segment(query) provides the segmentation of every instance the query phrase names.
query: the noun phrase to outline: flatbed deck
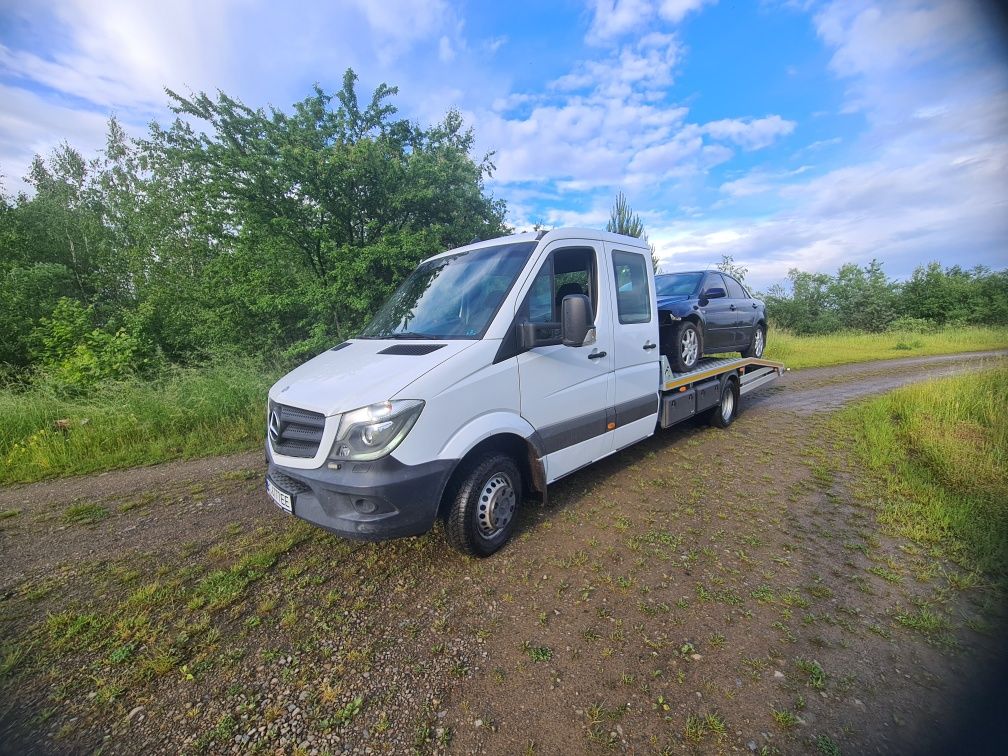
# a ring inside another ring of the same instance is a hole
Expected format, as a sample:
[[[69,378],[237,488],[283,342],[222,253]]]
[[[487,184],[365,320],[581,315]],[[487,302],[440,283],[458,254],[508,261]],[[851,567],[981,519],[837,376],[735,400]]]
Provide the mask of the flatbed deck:
[[[706,358],[699,361],[696,368],[691,371],[679,373],[673,371],[666,357],[662,356],[661,360],[662,372],[662,392],[675,391],[700,381],[719,376],[729,371],[736,370],[740,375],[740,394],[745,394],[779,377],[786,369],[784,364],[759,358]]]

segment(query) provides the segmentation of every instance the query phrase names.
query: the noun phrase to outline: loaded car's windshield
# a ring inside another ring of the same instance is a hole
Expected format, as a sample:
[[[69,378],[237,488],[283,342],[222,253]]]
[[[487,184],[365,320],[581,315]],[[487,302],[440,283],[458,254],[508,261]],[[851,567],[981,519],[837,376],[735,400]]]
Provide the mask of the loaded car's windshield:
[[[685,273],[670,274],[657,276],[655,280],[656,292],[658,297],[675,296],[687,296],[693,293],[699,285],[704,272],[689,272]]]
[[[535,247],[537,242],[521,242],[487,247],[434,259],[421,264],[400,286],[360,334],[360,338],[473,339],[481,338]]]

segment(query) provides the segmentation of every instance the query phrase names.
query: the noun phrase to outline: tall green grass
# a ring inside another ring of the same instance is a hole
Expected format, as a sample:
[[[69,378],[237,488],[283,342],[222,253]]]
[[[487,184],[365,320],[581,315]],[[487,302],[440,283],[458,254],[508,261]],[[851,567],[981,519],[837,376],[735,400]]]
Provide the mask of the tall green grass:
[[[888,528],[919,543],[935,547],[966,569],[980,571],[997,584],[1008,585],[1008,368],[915,384],[845,409],[834,419],[840,429],[854,433],[854,451],[877,480],[880,522]]]
[[[131,380],[104,384],[71,398],[42,376],[26,390],[0,389],[0,485],[257,448],[262,445],[265,393],[281,371],[261,367],[257,362],[232,361],[197,368],[173,369],[154,381]],[[935,354],[1008,347],[1008,329],[966,328],[925,333],[843,334],[819,337],[799,337],[777,330],[771,331],[766,355],[795,369],[911,355]]]
[[[254,448],[263,442],[265,394],[277,375],[253,363],[231,362],[196,368],[170,370],[154,381],[132,380],[103,384],[76,396],[68,396],[44,379],[23,390],[0,390],[0,483],[22,482]]]
[[[876,333],[845,332],[820,336],[797,336],[781,330],[770,328],[765,358],[782,362],[792,369],[809,368],[887,359],[1008,348],[1008,328],[971,327],[949,327],[925,332],[891,331]]]

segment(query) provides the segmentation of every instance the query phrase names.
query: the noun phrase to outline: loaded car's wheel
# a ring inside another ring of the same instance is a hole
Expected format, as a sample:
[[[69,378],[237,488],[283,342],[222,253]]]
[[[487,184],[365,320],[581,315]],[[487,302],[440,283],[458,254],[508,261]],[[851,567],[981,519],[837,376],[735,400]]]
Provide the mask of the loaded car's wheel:
[[[738,381],[733,378],[729,378],[722,382],[720,401],[709,412],[708,418],[711,425],[721,428],[727,428],[735,419],[739,411],[739,401],[740,397]]]
[[[751,342],[747,349],[741,351],[742,357],[751,358],[762,358],[766,343],[766,329],[765,325],[759,324],[754,330]]]
[[[669,355],[673,370],[677,372],[686,372],[695,368],[703,352],[702,333],[695,322],[687,320],[683,320],[676,323],[673,333],[672,347]]]
[[[449,491],[446,531],[449,543],[459,551],[479,557],[489,556],[502,547],[510,537],[514,527],[515,517],[522,495],[522,483],[520,471],[512,459],[505,454],[492,452],[473,461],[461,472],[456,486]]]

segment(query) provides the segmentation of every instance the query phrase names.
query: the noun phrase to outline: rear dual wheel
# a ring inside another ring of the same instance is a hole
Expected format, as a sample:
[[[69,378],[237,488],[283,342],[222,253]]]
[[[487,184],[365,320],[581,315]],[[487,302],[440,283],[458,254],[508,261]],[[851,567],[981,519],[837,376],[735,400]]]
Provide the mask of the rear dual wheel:
[[[732,377],[722,381],[720,401],[709,412],[708,418],[711,425],[720,428],[727,428],[736,419],[740,406],[739,402],[740,398],[739,385],[737,380]]]

